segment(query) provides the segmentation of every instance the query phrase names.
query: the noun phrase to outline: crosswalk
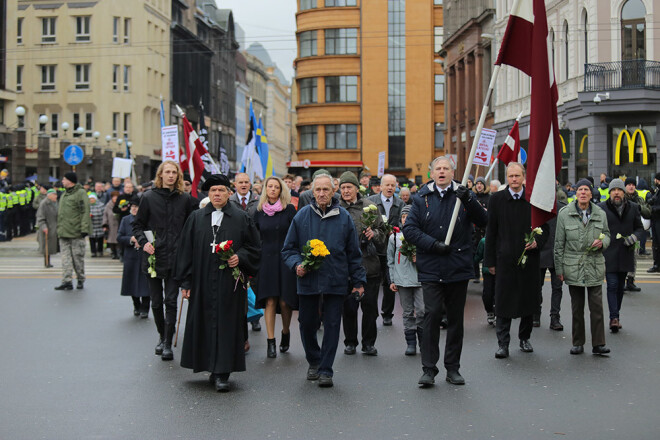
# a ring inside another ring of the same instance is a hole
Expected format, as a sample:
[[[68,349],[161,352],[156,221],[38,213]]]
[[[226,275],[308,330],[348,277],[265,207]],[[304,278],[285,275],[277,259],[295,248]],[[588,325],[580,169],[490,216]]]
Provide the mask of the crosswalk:
[[[61,270],[62,266],[60,256],[55,254],[51,259],[52,268],[45,268],[43,258],[39,256],[29,256],[9,257],[7,256],[0,258],[0,279],[43,278],[52,278],[56,279],[61,277]],[[88,254],[85,259],[85,273],[87,278],[121,278],[123,271],[123,264],[116,260],[112,260],[109,256],[101,258],[91,258]]]

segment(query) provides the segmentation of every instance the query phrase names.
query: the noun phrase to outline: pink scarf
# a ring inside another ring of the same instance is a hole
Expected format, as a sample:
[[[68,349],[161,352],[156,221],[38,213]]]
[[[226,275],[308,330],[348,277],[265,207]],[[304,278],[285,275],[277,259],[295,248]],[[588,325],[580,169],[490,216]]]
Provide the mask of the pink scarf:
[[[262,208],[265,214],[269,216],[273,216],[276,213],[282,211],[283,207],[282,208],[281,200],[278,199],[276,203],[271,205],[267,200],[262,206]]]

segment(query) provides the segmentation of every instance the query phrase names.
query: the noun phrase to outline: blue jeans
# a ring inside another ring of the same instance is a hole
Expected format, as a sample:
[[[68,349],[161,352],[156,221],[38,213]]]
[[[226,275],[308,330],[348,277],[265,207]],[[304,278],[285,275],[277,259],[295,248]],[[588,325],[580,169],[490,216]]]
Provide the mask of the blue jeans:
[[[624,291],[624,287],[626,276],[626,272],[606,272],[607,296],[610,319],[619,318],[619,312],[621,307]]]
[[[299,325],[301,337],[307,360],[310,366],[318,366],[318,373],[333,376],[333,365],[338,345],[344,299],[344,295],[327,294],[329,295],[299,295]],[[319,347],[317,335],[321,319],[323,320],[323,337],[322,346]],[[322,298],[322,312],[320,312],[321,300]]]

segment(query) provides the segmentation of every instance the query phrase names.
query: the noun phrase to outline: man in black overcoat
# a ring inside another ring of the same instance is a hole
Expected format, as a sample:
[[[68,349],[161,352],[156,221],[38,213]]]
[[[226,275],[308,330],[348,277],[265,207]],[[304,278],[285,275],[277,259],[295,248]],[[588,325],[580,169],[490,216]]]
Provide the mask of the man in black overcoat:
[[[188,218],[179,239],[174,278],[181,283],[182,296],[189,301],[180,365],[196,372],[207,371],[211,373],[210,380],[219,392],[229,391],[229,376],[231,372],[245,371],[244,331],[246,319],[245,307],[247,290],[245,283],[234,278],[231,270],[238,267],[244,279],[257,273],[261,252],[260,235],[251,218],[235,204],[228,202],[231,193],[229,179],[223,175],[212,175],[205,182],[202,189],[209,192],[210,203],[204,208],[196,211]],[[216,245],[232,240],[231,248],[235,254],[225,261],[216,250]],[[227,266],[220,270],[221,265]]]
[[[542,226],[542,233],[535,236],[531,243],[525,244],[525,235],[531,233],[531,206],[525,197],[525,170],[523,165],[517,162],[512,162],[507,166],[506,175],[508,184],[507,188],[492,195],[488,207],[488,224],[486,230],[484,265],[489,268],[491,274],[496,275],[495,298],[496,329],[499,347],[496,353],[496,359],[509,357],[510,327],[512,318],[521,318],[519,330],[520,347],[523,352],[532,352],[533,348],[529,341],[533,325],[533,314],[537,312],[539,306],[538,291],[540,280],[540,261],[539,250],[546,242],[549,230],[547,224]],[[517,263],[524,250],[527,258],[525,263]]]

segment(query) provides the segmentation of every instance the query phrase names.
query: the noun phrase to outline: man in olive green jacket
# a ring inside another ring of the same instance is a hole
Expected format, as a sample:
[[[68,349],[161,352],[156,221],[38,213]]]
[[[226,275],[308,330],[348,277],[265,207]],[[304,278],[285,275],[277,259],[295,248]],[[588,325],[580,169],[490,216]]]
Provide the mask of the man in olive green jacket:
[[[585,178],[577,183],[576,199],[560,210],[557,220],[554,251],[555,270],[558,278],[569,286],[572,309],[572,332],[573,346],[570,351],[571,354],[582,354],[586,337],[584,311],[586,287],[589,305],[592,342],[592,353],[601,355],[609,353],[610,349],[605,346],[605,332],[602,301],[602,285],[605,274],[605,260],[602,252],[610,245],[610,234],[606,214],[601,208],[591,202],[591,183]]]
[[[85,238],[91,231],[91,222],[89,200],[85,191],[81,185],[77,183],[77,176],[73,171],[64,175],[62,181],[65,191],[60,198],[57,222],[57,230],[62,258],[62,282],[60,286],[55,287],[55,290],[73,290],[72,277],[74,268],[77,276],[77,289],[83,289],[85,278],[84,264],[85,244]]]

